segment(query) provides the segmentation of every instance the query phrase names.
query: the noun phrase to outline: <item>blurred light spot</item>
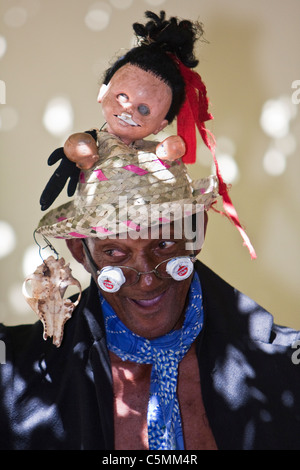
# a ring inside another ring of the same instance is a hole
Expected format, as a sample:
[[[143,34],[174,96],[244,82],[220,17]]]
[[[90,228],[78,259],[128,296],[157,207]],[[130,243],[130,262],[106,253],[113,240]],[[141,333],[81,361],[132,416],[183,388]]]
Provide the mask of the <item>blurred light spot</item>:
[[[69,100],[65,98],[61,97],[56,97],[49,101],[46,107],[43,118],[43,123],[48,132],[56,136],[63,136],[72,129],[73,121],[73,111],[72,106]]]
[[[0,36],[0,59],[5,55],[7,48],[7,42],[4,36]]]
[[[217,142],[217,147],[219,152],[224,153],[230,155],[234,155],[236,150],[236,148],[235,144],[230,138],[225,136],[220,136],[222,137],[218,137]]]
[[[93,31],[99,31],[104,30],[108,26],[110,19],[111,15],[111,11],[112,11],[110,6],[103,2],[97,2],[90,6],[89,10],[85,17],[85,23],[87,27]]]
[[[217,159],[219,166],[221,174],[225,182],[229,184],[232,184],[237,182],[239,178],[239,171],[238,166],[236,162],[232,156],[224,153],[220,153],[222,154],[217,155]]]
[[[26,23],[27,19],[27,13],[25,8],[16,6],[9,9],[4,15],[4,21],[8,26],[16,28],[23,26]]]
[[[285,172],[286,166],[286,160],[284,155],[278,150],[274,148],[270,148],[266,153],[263,159],[263,165],[264,169],[268,174],[274,176],[278,176]]]
[[[282,401],[283,405],[290,408],[293,407],[294,403],[294,397],[291,391],[287,390],[282,393]]]
[[[260,419],[264,422],[269,423],[267,422],[272,422],[272,417],[269,411],[265,410],[266,409],[261,409],[259,415],[260,415]]]
[[[294,153],[297,147],[297,141],[294,135],[292,134],[288,134],[288,135],[284,137],[281,139],[276,139],[275,144],[277,149],[281,152],[286,156],[288,156]]]
[[[126,9],[130,7],[132,5],[133,1],[134,0],[110,0],[110,3],[116,8],[122,9]]]
[[[22,0],[22,2],[27,11],[28,17],[33,16],[34,16],[39,12],[41,5],[40,0]]]
[[[10,288],[8,292],[8,296],[9,302],[15,314],[28,314],[31,310],[30,306],[27,303],[22,293],[22,287],[23,283],[14,283]]]
[[[275,138],[281,138],[287,135],[289,131],[289,126],[290,120],[294,118],[297,111],[290,101],[286,97],[282,97],[278,99],[268,100],[263,106],[260,121],[261,126],[264,132],[268,135]]]
[[[163,4],[164,2],[165,4],[165,0],[145,0],[146,2],[147,3],[153,6],[158,6]]]
[[[14,249],[16,245],[16,236],[14,231],[10,224],[4,221],[0,221],[0,258],[2,258],[10,254]]]
[[[24,277],[26,277],[34,272],[38,266],[42,264],[42,259],[41,259],[37,245],[33,245],[31,246],[30,246],[25,250],[23,258],[22,267]]]
[[[3,131],[9,131],[15,128],[19,120],[17,111],[13,108],[9,106],[5,106],[0,108],[0,130]]]

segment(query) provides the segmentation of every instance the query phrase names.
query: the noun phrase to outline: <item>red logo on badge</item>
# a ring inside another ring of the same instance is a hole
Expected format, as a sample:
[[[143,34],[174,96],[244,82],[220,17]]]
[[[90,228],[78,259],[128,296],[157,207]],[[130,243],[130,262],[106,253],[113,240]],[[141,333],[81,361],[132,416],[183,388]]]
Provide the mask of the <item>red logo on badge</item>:
[[[179,276],[183,276],[187,274],[188,270],[189,269],[185,266],[180,266],[178,269],[177,273]]]
[[[104,281],[103,282],[104,287],[106,287],[108,289],[113,289],[114,287],[113,283],[109,280],[108,279]]]

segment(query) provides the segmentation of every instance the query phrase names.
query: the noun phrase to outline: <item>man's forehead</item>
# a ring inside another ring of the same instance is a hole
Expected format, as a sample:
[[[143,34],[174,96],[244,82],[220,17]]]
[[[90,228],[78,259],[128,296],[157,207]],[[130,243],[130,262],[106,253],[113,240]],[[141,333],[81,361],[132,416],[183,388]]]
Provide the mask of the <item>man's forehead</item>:
[[[165,224],[157,225],[150,227],[142,228],[139,230],[129,231],[122,233],[115,234],[109,235],[105,238],[101,237],[101,240],[135,240],[141,239],[150,241],[158,239],[166,239],[164,238],[173,239],[185,239],[184,235],[182,230],[178,231],[172,222],[169,224]],[[95,240],[100,240],[96,238]]]
[[[90,238],[95,244],[100,245],[114,240],[120,243],[131,243],[142,241],[147,244],[151,244],[156,240],[171,240],[184,242],[186,250],[201,250],[205,236],[205,221],[204,212],[202,211],[189,216],[179,219],[172,222],[160,224],[156,224],[150,227],[142,228],[138,231],[137,230],[129,231],[123,233],[110,235],[104,238]]]

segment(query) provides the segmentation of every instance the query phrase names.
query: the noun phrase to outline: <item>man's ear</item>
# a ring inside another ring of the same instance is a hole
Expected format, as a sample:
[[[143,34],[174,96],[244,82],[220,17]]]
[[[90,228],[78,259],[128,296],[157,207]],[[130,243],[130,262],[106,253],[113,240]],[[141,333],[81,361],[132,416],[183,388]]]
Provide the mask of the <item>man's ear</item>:
[[[99,91],[97,99],[97,100],[100,104],[102,100],[105,93],[106,93],[108,86],[109,85],[103,84],[102,84]]]
[[[71,253],[74,259],[78,262],[83,265],[87,272],[91,272],[89,265],[86,258],[83,246],[81,239],[66,239],[66,242],[67,246]]]

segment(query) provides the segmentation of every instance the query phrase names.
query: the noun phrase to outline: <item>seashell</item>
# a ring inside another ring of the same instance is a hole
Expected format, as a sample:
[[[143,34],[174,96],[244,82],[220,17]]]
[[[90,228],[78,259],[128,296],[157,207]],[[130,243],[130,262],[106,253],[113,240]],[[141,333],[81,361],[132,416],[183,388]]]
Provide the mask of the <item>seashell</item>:
[[[44,328],[43,337],[45,341],[49,337],[53,337],[53,344],[58,347],[60,346],[63,338],[64,326],[67,320],[71,318],[73,311],[80,301],[81,295],[81,284],[72,276],[69,264],[66,265],[64,258],[55,259],[53,256],[49,256],[40,266],[38,266],[34,273],[27,277],[24,282],[22,292],[27,302],[40,319]],[[80,290],[79,295],[75,303],[68,299],[63,298],[67,288],[72,285],[76,285]],[[31,285],[31,295],[27,291],[29,281]]]

